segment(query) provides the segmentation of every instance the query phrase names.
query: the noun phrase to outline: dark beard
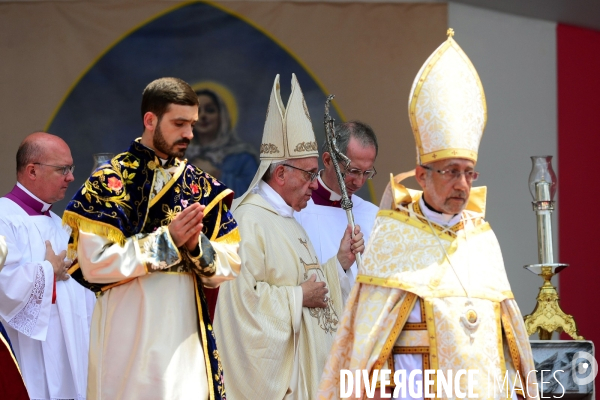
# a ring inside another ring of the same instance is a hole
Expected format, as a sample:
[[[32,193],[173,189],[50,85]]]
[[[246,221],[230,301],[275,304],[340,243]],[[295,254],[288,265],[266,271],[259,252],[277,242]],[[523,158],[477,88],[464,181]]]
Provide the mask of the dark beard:
[[[164,138],[164,137],[160,128],[160,124],[161,120],[159,119],[153,138],[153,145],[156,150],[169,156],[170,157],[184,158],[186,149],[180,150],[182,151],[175,150],[175,146],[179,144],[184,143],[189,145],[190,141],[189,139],[183,138],[173,143],[170,147]]]

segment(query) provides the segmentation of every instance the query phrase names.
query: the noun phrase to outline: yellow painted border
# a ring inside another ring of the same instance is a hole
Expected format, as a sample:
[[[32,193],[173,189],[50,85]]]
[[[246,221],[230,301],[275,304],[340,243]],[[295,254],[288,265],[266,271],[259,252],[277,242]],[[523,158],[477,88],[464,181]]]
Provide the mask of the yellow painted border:
[[[67,99],[74,89],[88,72],[111,50],[123,40],[144,26],[157,19],[180,8],[199,3],[204,3],[243,21],[257,30],[270,39],[296,61],[313,80],[326,96],[329,92],[321,81],[303,61],[289,48],[267,30],[248,18],[240,14],[229,9],[222,5],[212,1],[187,1],[168,8],[136,25],[127,31],[110,45],[93,60],[90,64],[78,77],[69,88],[53,112],[48,122],[45,127],[46,132],[47,131]],[[344,115],[334,99],[331,103],[342,121],[347,121]]]
[[[367,180],[367,187],[371,201],[372,202],[377,205],[379,203],[377,198],[375,188],[373,183],[372,180]]]
[[[136,25],[132,28],[128,30],[98,55],[73,83],[69,88],[53,112],[48,122],[45,127],[46,132],[47,131],[67,99],[74,89],[88,72],[111,50],[118,44],[133,33],[154,20],[159,18],[175,10],[197,2],[198,1],[189,1],[191,2],[186,2],[170,7]]]

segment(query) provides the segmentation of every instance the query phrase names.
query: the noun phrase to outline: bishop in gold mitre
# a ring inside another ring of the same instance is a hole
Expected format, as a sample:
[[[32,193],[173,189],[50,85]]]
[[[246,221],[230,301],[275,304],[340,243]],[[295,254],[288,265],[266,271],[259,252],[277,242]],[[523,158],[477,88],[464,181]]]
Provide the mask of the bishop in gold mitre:
[[[342,370],[348,370],[356,378],[355,371],[366,371],[371,379],[387,369],[391,383],[383,382],[383,393],[392,394],[392,398],[424,398],[424,388],[439,398],[452,398],[464,392],[470,398],[500,399],[537,398],[533,357],[521,314],[508,281],[498,241],[489,224],[484,220],[486,187],[471,187],[479,175],[476,169],[478,149],[485,125],[487,114],[484,91],[477,73],[470,60],[453,38],[453,31],[449,30],[449,37],[426,61],[415,78],[409,98],[409,116],[417,147],[416,179],[423,191],[407,189],[393,178],[383,197],[367,250],[353,290],[350,294],[319,388],[318,399],[337,399],[351,391],[351,398],[379,398],[382,394],[380,377],[375,390],[362,383],[356,388],[356,379],[350,388],[344,387]],[[461,370],[472,371],[471,388],[467,374],[460,376],[449,392],[441,380]],[[406,376],[405,386],[393,384],[396,371]],[[443,376],[435,374],[424,383],[425,370],[440,371]],[[415,370],[416,376],[411,387],[408,377]]]

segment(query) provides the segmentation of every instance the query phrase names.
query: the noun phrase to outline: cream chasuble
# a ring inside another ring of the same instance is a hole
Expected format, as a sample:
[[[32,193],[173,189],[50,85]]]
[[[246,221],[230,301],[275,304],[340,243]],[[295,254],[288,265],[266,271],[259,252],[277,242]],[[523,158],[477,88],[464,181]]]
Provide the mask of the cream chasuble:
[[[66,249],[69,235],[62,226],[61,220],[56,214],[31,216],[9,198],[0,198],[0,235],[5,236],[8,249],[8,253],[4,267],[0,270],[0,317],[9,336],[30,398],[35,399],[85,399],[88,363],[89,329],[95,298],[92,292],[83,287],[73,279],[56,282],[56,303],[52,304],[54,272],[51,262],[45,261],[45,241],[49,240],[56,255]]]
[[[507,370],[511,389],[517,370],[525,383],[528,372],[535,368],[529,342],[520,312],[510,289],[497,239],[490,227],[483,219],[485,204],[485,188],[473,188],[469,204],[457,224],[447,227],[428,222],[419,206],[420,192],[408,190],[397,184],[394,210],[380,210],[364,259],[364,269],[360,271],[344,312],[338,332],[319,387],[319,399],[339,399],[340,369],[365,370],[386,369],[411,368],[442,370],[478,370],[479,374],[474,391],[481,399],[511,399],[511,394],[494,387],[494,373],[503,378]],[[517,382],[516,387],[537,396],[535,374],[530,374],[527,388]],[[467,390],[466,377],[461,382],[461,390]],[[362,386],[359,397],[366,395]],[[435,391],[437,382],[431,390]]]
[[[250,193],[234,211],[234,216],[238,222],[241,236],[240,255],[243,264],[240,275],[235,281],[225,283],[221,287],[217,304],[214,326],[226,378],[227,395],[229,400],[251,399],[310,399],[315,397],[318,383],[337,328],[342,306],[341,292],[335,257],[320,265],[307,233],[290,214],[281,216],[283,207],[273,206],[257,193]],[[302,307],[302,290],[299,285],[313,275],[327,283],[329,303],[326,309]],[[259,186],[268,186],[261,181]]]

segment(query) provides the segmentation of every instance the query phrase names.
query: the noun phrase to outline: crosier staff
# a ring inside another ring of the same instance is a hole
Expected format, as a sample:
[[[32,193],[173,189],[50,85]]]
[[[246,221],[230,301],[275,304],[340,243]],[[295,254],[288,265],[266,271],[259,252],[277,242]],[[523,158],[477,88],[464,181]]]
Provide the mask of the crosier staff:
[[[340,152],[336,144],[335,131],[335,120],[330,116],[329,111],[330,102],[332,101],[335,96],[333,95],[329,95],[326,100],[324,121],[325,127],[325,134],[328,148],[336,174],[341,193],[341,206],[346,212],[348,223],[350,224],[353,238],[355,228],[354,217],[352,212],[353,204],[348,195],[347,192],[343,174],[340,169],[339,163],[342,162],[347,170],[351,161],[346,155]],[[362,269],[362,258],[360,253],[356,253],[356,262],[359,269]]]

